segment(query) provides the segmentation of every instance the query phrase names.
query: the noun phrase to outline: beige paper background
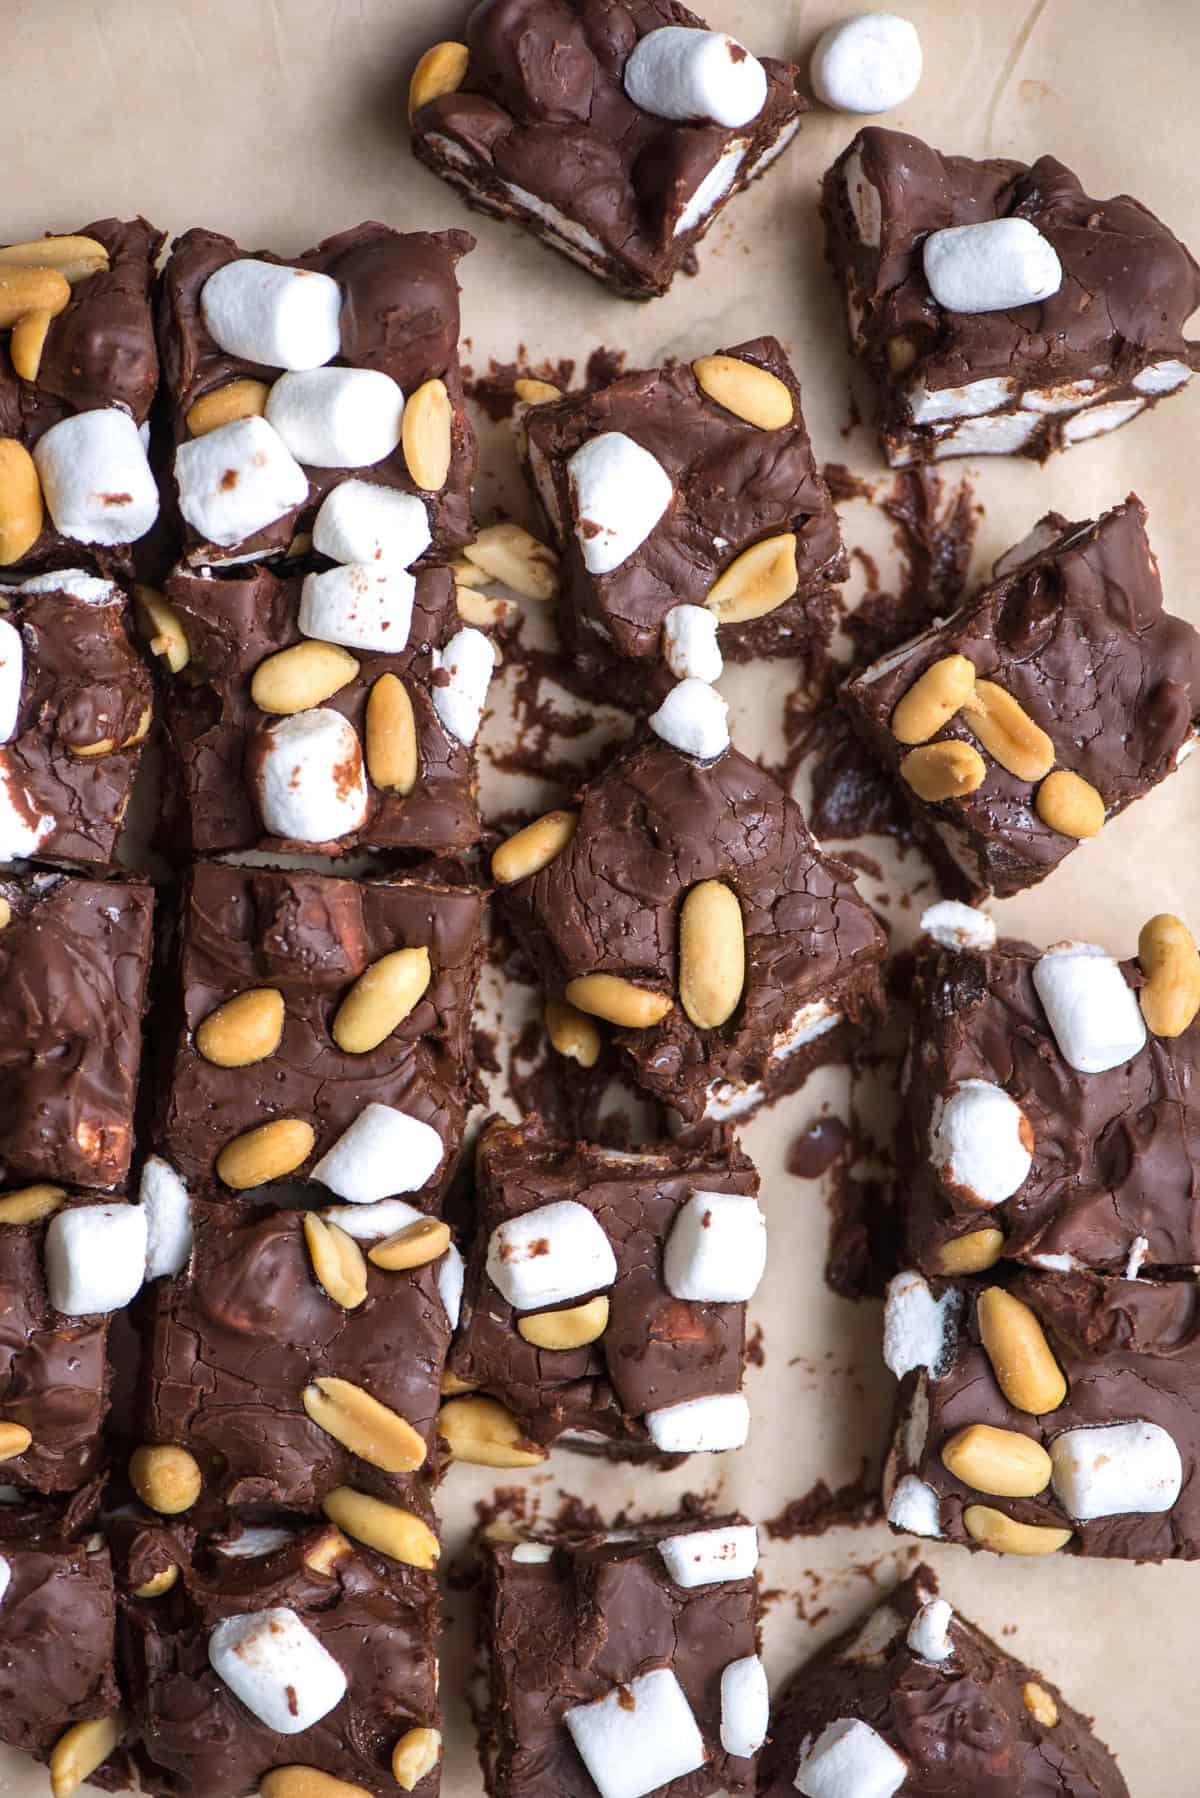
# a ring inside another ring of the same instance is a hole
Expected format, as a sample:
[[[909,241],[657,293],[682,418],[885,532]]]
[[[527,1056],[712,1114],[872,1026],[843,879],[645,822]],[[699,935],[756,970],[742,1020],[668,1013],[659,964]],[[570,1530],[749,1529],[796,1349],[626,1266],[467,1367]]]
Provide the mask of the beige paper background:
[[[466,5],[423,0],[4,0],[5,190],[0,236],[9,240],[138,209],[172,232],[203,223],[287,253],[366,216],[404,227],[470,226],[481,247],[462,267],[465,359],[478,373],[491,358],[586,356],[598,343],[627,350],[633,362],[698,353],[769,330],[794,354],[818,458],[882,473],[867,431],[845,437],[847,368],[839,304],[823,264],[814,201],[818,176],[855,130],[853,119],[818,111],[769,178],[732,206],[701,253],[701,275],[645,308],[619,301],[514,228],[468,215],[454,195],[409,158],[403,110],[409,70],[423,47],[460,29]],[[926,74],[916,98],[888,121],[963,154],[1059,155],[1097,195],[1129,189],[1200,247],[1200,188],[1195,177],[1200,17],[1192,0],[1035,0],[909,0],[925,46]],[[606,1508],[666,1509],[688,1489],[765,1520],[822,1477],[836,1486],[878,1447],[892,1392],[878,1361],[879,1307],[837,1300],[821,1280],[828,1222],[822,1187],[783,1172],[785,1148],[826,1103],[845,1106],[845,1076],[831,1071],[751,1125],[744,1136],[762,1171],[771,1235],[770,1269],[751,1316],[765,1327],[766,1362],[747,1376],[755,1423],[748,1449],[664,1475],[609,1468],[563,1453],[529,1483],[552,1512],[562,1487]],[[1071,1559],[1003,1560],[928,1547],[950,1600],[1065,1687],[1118,1752],[1134,1798],[1188,1798],[1200,1783],[1200,1709],[1194,1697],[1200,1565],[1148,1568]],[[979,463],[976,489],[987,508],[976,551],[980,569],[1053,506],[1073,517],[1093,515],[1134,488],[1147,504],[1170,606],[1200,622],[1195,570],[1198,392],[1188,393],[1122,432],[1049,463]],[[1040,891],[996,906],[1002,928],[1049,941],[1070,931],[1131,954],[1143,917],[1167,908],[1200,920],[1196,848],[1200,758],[1075,856]],[[764,1585],[784,1592],[766,1614],[766,1652],[773,1685],[881,1592],[910,1558],[882,1527],[764,1545]],[[738,32],[756,51],[804,57],[818,30],[853,5],[707,0],[710,22]],[[471,1601],[452,1592],[445,1678],[447,1798],[475,1798],[482,1788],[460,1690]],[[724,682],[741,748],[774,751],[787,665],[733,670]],[[454,1468],[441,1491],[450,1560],[497,1480],[482,1469]],[[479,509],[524,504],[505,431],[485,433]],[[913,857],[884,881],[897,946],[913,932],[920,905],[903,911],[899,897],[928,872]],[[25,1798],[47,1791],[46,1774],[0,1749],[0,1793]],[[843,508],[848,539],[888,547],[867,505]],[[513,786],[484,767],[484,807],[496,813],[514,802]],[[487,740],[509,737],[502,696]]]

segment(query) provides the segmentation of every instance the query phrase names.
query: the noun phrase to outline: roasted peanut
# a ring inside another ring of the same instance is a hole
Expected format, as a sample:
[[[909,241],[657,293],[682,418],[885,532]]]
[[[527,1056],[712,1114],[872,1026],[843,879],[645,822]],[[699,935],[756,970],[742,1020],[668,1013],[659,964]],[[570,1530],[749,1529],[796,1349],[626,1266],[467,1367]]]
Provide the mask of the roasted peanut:
[[[110,262],[109,253],[97,239],[78,235],[46,236],[45,238],[0,247],[0,268],[52,269],[58,272],[71,284],[108,269]]]
[[[347,1487],[338,1487],[328,1494],[322,1506],[326,1516],[348,1535],[381,1553],[405,1564],[428,1570],[436,1566],[440,1553],[437,1537],[427,1524],[413,1513]]]
[[[967,795],[977,789],[986,777],[986,766],[981,755],[973,746],[959,739],[947,738],[912,749],[901,761],[899,770],[903,779],[922,800],[933,803]]]
[[[263,1776],[259,1786],[260,1798],[370,1798],[365,1788],[348,1783],[317,1769],[302,1765],[292,1765],[273,1769]]]
[[[309,1419],[361,1459],[387,1473],[410,1473],[422,1466],[427,1458],[426,1443],[409,1422],[356,1385],[340,1378],[318,1378],[303,1390],[302,1401]]]
[[[151,1600],[165,1595],[174,1588],[178,1582],[180,1571],[178,1565],[171,1565],[152,1577],[142,1585],[134,1589],[134,1597],[145,1600]]]
[[[44,266],[19,267],[0,263],[0,329],[8,329],[14,326],[22,316],[34,311],[44,311],[53,317],[62,312],[70,298],[70,287],[65,277],[56,269]]]
[[[148,736],[153,718],[153,707],[144,707],[139,716],[138,722],[133,732],[121,742],[120,747],[125,748],[131,747],[145,741]]]
[[[515,1417],[497,1400],[478,1394],[449,1399],[439,1413],[438,1432],[447,1443],[455,1459],[472,1464],[511,1469],[535,1466],[546,1459],[547,1451],[525,1438]]]
[[[311,1153],[316,1133],[306,1121],[294,1118],[280,1118],[252,1129],[235,1138],[223,1148],[217,1158],[216,1170],[221,1180],[234,1190],[243,1190],[283,1178],[296,1170]]]
[[[738,1007],[745,983],[745,953],[744,928],[740,903],[732,889],[718,880],[706,880],[691,888],[685,899],[680,913],[679,962],[680,1001],[687,1016],[698,1029],[714,1029],[724,1024]]]
[[[608,1325],[610,1306],[608,1298],[600,1295],[580,1305],[565,1309],[521,1316],[517,1324],[519,1334],[532,1345],[545,1350],[566,1351],[586,1346],[603,1335]]]
[[[554,552],[515,523],[500,523],[485,528],[463,552],[466,558],[485,573],[528,600],[540,602],[552,600],[558,591],[558,558]]]
[[[186,419],[187,429],[193,437],[200,437],[243,418],[264,415],[270,390],[266,383],[249,377],[230,381],[202,395],[190,406]]]
[[[717,617],[720,624],[740,623],[771,613],[796,593],[799,583],[796,559],[796,536],[791,533],[783,533],[756,543],[739,555],[719,577],[707,594],[704,603]]]
[[[532,877],[549,865],[571,843],[578,825],[578,814],[567,811],[554,811],[544,815],[516,833],[499,846],[493,854],[491,866],[494,880],[505,885]]]
[[[1040,1322],[1029,1306],[1001,1287],[990,1287],[981,1294],[976,1307],[981,1339],[1001,1391],[1012,1406],[1031,1415],[1042,1415],[1056,1410],[1066,1398],[1067,1383],[1051,1351]]]
[[[307,640],[265,658],[257,667],[251,680],[251,698],[258,709],[273,715],[290,715],[321,705],[356,677],[360,663],[347,651],[338,645],[315,640]]]
[[[407,399],[403,410],[401,427],[403,452],[408,471],[415,485],[425,491],[439,492],[444,486],[450,469],[452,446],[452,410],[446,385],[440,378],[432,378],[421,384]]]
[[[342,1001],[332,1025],[333,1040],[345,1053],[365,1054],[380,1046],[412,1012],[428,988],[433,975],[428,948],[420,946],[396,950],[382,957],[365,970]]]
[[[202,1489],[202,1477],[199,1465],[189,1451],[176,1445],[145,1445],[134,1451],[129,1464],[129,1476],[136,1493],[149,1508],[164,1515],[177,1515],[191,1508],[199,1497]]]
[[[134,587],[135,607],[140,629],[153,655],[164,660],[171,673],[180,673],[190,661],[190,650],[182,624],[177,613],[155,589],[140,584]]]
[[[31,453],[15,438],[0,438],[0,566],[10,566],[24,556],[40,536],[44,521],[44,509],[39,477]]]
[[[375,681],[368,697],[365,715],[365,755],[367,771],[374,786],[406,796],[413,791],[417,781],[419,762],[417,737],[412,701],[402,680],[396,674],[384,673]]]
[[[391,1236],[376,1244],[369,1252],[370,1261],[386,1271],[404,1271],[426,1265],[446,1252],[451,1240],[450,1228],[442,1219],[422,1218],[413,1221]]]
[[[456,582],[455,596],[457,613],[463,622],[483,629],[495,628],[516,617],[519,611],[516,602],[493,596],[474,590],[471,586]]]
[[[546,1000],[544,1011],[544,1020],[548,1036],[554,1050],[565,1058],[574,1060],[584,1068],[594,1067],[600,1055],[602,1044],[601,1035],[592,1019],[573,1005],[556,998]]]
[[[464,44],[453,41],[444,41],[433,46],[419,59],[410,82],[408,101],[408,112],[410,124],[421,108],[434,100],[459,89],[465,77],[470,57],[469,48]]]
[[[702,391],[728,412],[762,430],[780,430],[791,423],[794,415],[794,404],[791,392],[779,377],[757,365],[729,355],[710,355],[693,361],[692,371]]]
[[[368,1288],[368,1275],[365,1260],[357,1242],[337,1225],[320,1218],[316,1213],[310,1212],[304,1216],[304,1229],[310,1260],[318,1282],[331,1300],[346,1310],[355,1310],[364,1303]]]
[[[14,1422],[0,1420],[0,1463],[16,1458],[28,1451],[33,1441],[32,1433],[25,1427]]]
[[[1022,1523],[991,1506],[969,1505],[963,1510],[963,1524],[972,1539],[994,1552],[1030,1556],[1041,1556],[1059,1551],[1072,1539],[1073,1530]]]
[[[977,680],[963,707],[971,729],[998,763],[1018,779],[1034,782],[1041,780],[1054,767],[1055,751],[1052,740],[1029,716],[1014,696],[991,680]]]
[[[1037,814],[1048,827],[1058,833],[1079,840],[1087,839],[1100,833],[1105,821],[1105,808],[1102,796],[1088,781],[1067,769],[1056,769],[1047,776],[1038,789],[1035,804]]]
[[[916,346],[911,340],[899,335],[894,335],[887,340],[887,354],[889,366],[893,373],[902,374],[912,367],[916,359]]]
[[[1170,1038],[1178,1037],[1188,1028],[1200,1010],[1200,953],[1190,930],[1177,916],[1163,913],[1151,917],[1139,933],[1138,958],[1146,978],[1137,995],[1148,1030],[1156,1036]]]
[[[302,1559],[307,1569],[329,1576],[340,1562],[354,1553],[353,1546],[340,1529],[331,1524],[303,1550]]]
[[[443,1374],[440,1386],[440,1390],[443,1396],[450,1397],[467,1393],[477,1390],[475,1385],[462,1379],[454,1373],[448,1371]]]
[[[635,1029],[648,1028],[660,1022],[673,1008],[673,1002],[669,996],[653,992],[621,977],[603,973],[595,973],[574,978],[568,983],[565,996],[568,1002],[584,1012],[601,1018],[622,1028]]]
[[[437,1765],[441,1755],[442,1738],[439,1731],[430,1727],[415,1727],[406,1732],[395,1745],[391,1764],[394,1781],[406,1792],[411,1792]]]
[[[968,658],[955,654],[940,659],[926,669],[900,699],[891,716],[890,727],[896,740],[906,745],[923,744],[933,737],[962,707],[974,690],[976,677],[975,668]]]
[[[547,381],[535,378],[523,377],[515,379],[513,389],[516,399],[526,405],[539,405],[557,402],[563,397],[561,389]]]
[[[1059,1711],[1053,1696],[1038,1682],[1030,1681],[1023,1684],[1022,1697],[1026,1708],[1035,1721],[1045,1728],[1054,1728],[1059,1720]]]
[[[7,898],[0,894],[0,930],[6,929],[11,922],[12,914],[11,904]]]
[[[58,1738],[48,1759],[52,1798],[70,1798],[100,1767],[120,1744],[126,1732],[127,1720],[122,1712],[111,1716],[77,1723]]]
[[[946,1275],[964,1275],[984,1271],[994,1265],[1001,1257],[1004,1246],[1004,1233],[993,1227],[987,1227],[953,1239],[944,1244],[939,1253],[940,1271]]]
[[[0,1225],[23,1225],[49,1217],[60,1208],[66,1197],[65,1189],[51,1184],[39,1183],[0,1196]]]
[[[481,588],[487,585],[490,578],[483,569],[472,564],[463,556],[450,563],[450,571],[457,588]]]
[[[88,744],[73,744],[69,746],[72,754],[84,759],[89,759],[112,753],[116,747],[115,740],[111,737],[105,737]]]
[[[37,382],[46,340],[54,314],[46,310],[34,310],[23,315],[13,326],[10,342],[10,357],[14,371],[23,380]]]
[[[228,1000],[205,1018],[195,1031],[195,1048],[204,1059],[221,1068],[236,1068],[251,1065],[274,1054],[282,1039],[285,1017],[284,995],[276,988],[260,988],[245,991]]]
[[[1003,1497],[1032,1497],[1043,1491],[1050,1481],[1052,1470],[1050,1456],[1041,1445],[1021,1432],[976,1423],[959,1430],[944,1445],[941,1457],[944,1465],[956,1478],[982,1492]]]

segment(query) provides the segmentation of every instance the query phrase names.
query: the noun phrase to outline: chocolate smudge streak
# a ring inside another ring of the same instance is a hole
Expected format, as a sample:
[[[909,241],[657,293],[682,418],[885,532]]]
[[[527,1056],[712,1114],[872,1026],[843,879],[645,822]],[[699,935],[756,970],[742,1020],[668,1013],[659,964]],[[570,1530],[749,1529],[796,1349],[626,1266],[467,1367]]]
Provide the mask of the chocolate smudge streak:
[[[858,1475],[852,1480],[832,1489],[825,1480],[819,1480],[804,1494],[790,1501],[778,1515],[765,1521],[764,1527],[772,1540],[791,1540],[822,1535],[832,1528],[872,1526],[882,1520],[879,1473],[864,1456]]]

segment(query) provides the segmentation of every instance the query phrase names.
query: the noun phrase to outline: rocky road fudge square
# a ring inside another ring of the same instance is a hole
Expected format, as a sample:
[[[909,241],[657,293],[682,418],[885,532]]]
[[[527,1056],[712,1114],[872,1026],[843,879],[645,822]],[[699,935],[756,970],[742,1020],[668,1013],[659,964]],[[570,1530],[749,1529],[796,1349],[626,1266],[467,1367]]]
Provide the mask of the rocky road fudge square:
[[[745,47],[672,0],[484,0],[466,16],[462,41],[439,42],[416,65],[408,95],[414,154],[480,211],[513,218],[624,297],[644,300],[666,292],[680,267],[691,269],[697,245],[732,196],[768,167],[798,132],[809,103],[796,91],[800,71],[791,63],[753,57]]]
[[[767,1732],[768,1692],[759,1650],[758,1549],[756,1528],[737,1515],[715,1519],[688,1515],[615,1530],[535,1541],[485,1544],[485,1584],[480,1629],[490,1688],[480,1722],[480,1749],[488,1792],[501,1798],[638,1798],[707,1798],[708,1793],[752,1794],[758,1754]]]
[[[1165,610],[1157,565],[1147,537],[1145,508],[1132,496],[1096,521],[1073,524],[1053,513],[996,563],[991,584],[951,616],[868,667],[845,686],[841,699],[856,731],[897,781],[946,892],[962,899],[988,890],[1005,897],[1043,880],[1077,847],[1178,768],[1195,746],[1200,715],[1200,633]]]
[[[724,660],[783,653],[813,659],[825,648],[832,630],[834,585],[846,577],[846,563],[836,513],[814,460],[801,409],[801,389],[776,338],[763,337],[694,360],[625,374],[601,388],[525,410],[519,430],[528,472],[563,560],[560,618],[565,643],[581,668],[638,710],[661,698],[676,677],[719,678]]]
[[[850,345],[873,383],[882,447],[892,467],[962,455],[1018,453],[1037,457],[1110,432],[1183,387],[1200,364],[1200,344],[1183,336],[1188,320],[1200,304],[1200,269],[1187,249],[1147,208],[1125,194],[1105,201],[1088,197],[1073,173],[1049,155],[1033,163],[946,156],[907,134],[870,126],[859,132],[824,177],[823,204],[829,258],[845,289]]]
[[[1128,1798],[1128,1789],[1112,1756],[1084,1717],[1040,1673],[1017,1660],[939,1597],[934,1571],[921,1565],[884,1602],[796,1671],[775,1699],[758,1792],[769,1798],[877,1798],[1025,1798],[1053,1792],[1064,1798]]]
[[[159,317],[165,383],[175,435],[174,483],[186,537],[185,561],[196,567],[312,552],[338,568],[405,570],[422,557],[445,558],[471,536],[469,499],[476,462],[475,439],[465,412],[458,354],[459,310],[456,264],[474,245],[467,232],[400,233],[372,221],[338,234],[293,260],[242,250],[231,238],[195,228],[176,241],[163,273]]]
[[[198,1195],[251,1192],[279,1181],[310,1181],[352,1207],[404,1194],[423,1210],[436,1210],[455,1169],[473,1089],[469,1057],[471,1010],[481,955],[482,891],[413,875],[386,881],[351,881],[305,871],[201,864],[187,877],[165,1021],[173,1041],[171,1081],[163,1084],[157,1108],[156,1143],[169,1167]]]
[[[163,842],[178,857],[243,849],[321,851],[338,857],[358,848],[450,853],[468,848],[480,838],[474,746],[496,660],[490,638],[459,621],[452,577],[447,569],[380,569],[332,597],[321,588],[322,574],[280,579],[263,567],[226,574],[175,572],[164,596],[144,595],[145,628],[159,659],[172,761]]]

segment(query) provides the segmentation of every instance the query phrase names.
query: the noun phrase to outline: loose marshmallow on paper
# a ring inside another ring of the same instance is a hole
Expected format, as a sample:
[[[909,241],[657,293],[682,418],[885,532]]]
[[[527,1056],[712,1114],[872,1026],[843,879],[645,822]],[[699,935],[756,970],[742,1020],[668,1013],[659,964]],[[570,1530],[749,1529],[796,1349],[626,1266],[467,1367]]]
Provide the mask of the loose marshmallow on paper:
[[[280,719],[265,730],[258,772],[258,801],[264,829],[273,836],[312,845],[335,841],[359,829],[367,816],[368,799],[361,746],[350,722],[331,708],[318,707]]]
[[[1145,1047],[1147,1031],[1135,994],[1125,980],[1117,961],[1099,945],[1081,942],[1065,942],[1049,948],[1034,966],[1032,980],[1063,1059],[1078,1072],[1086,1074],[1106,1071],[1129,1061]]]
[[[682,603],[669,610],[663,625],[663,655],[669,669],[679,681],[691,677],[710,683],[717,681],[723,672],[723,660],[718,641],[718,624],[715,614],[706,607]]]
[[[471,626],[457,631],[442,650],[433,652],[433,667],[449,676],[446,682],[435,681],[431,691],[434,710],[447,733],[465,746],[470,746],[478,733],[496,660],[494,646],[482,632]]]
[[[755,1198],[736,1194],[700,1191],[693,1194],[678,1210],[664,1250],[664,1279],[673,1297],[696,1302],[727,1303],[743,1302],[755,1295],[766,1265],[766,1220]]]
[[[725,1452],[743,1446],[749,1434],[750,1418],[748,1402],[741,1393],[732,1393],[698,1397],[647,1412],[643,1420],[654,1445],[665,1454]]]
[[[701,1767],[707,1758],[704,1742],[683,1689],[673,1671],[661,1667],[614,1688],[601,1700],[567,1709],[562,1718],[601,1798],[640,1798]]]
[[[923,64],[921,43],[916,28],[909,20],[894,14],[877,12],[853,16],[828,28],[819,38],[810,59],[810,76],[815,93],[824,104],[836,110],[864,114],[880,114],[904,103],[915,91],[921,79]]]
[[[139,1188],[139,1199],[146,1217],[147,1231],[147,1250],[145,1276],[147,1280],[176,1275],[186,1267],[192,1253],[193,1235],[188,1191],[185,1183],[175,1168],[162,1157],[156,1155],[148,1158],[143,1168]]]
[[[115,1311],[131,1303],[143,1285],[146,1271],[148,1234],[146,1213],[141,1207],[117,1202],[81,1206],[58,1212],[49,1220],[44,1249],[48,1295],[54,1308],[68,1316],[89,1316]]]
[[[652,454],[622,432],[605,432],[584,443],[568,460],[568,477],[575,517],[575,532],[587,571],[597,575],[612,572],[631,556],[648,537],[672,501],[673,488],[669,475]]]
[[[659,1553],[673,1581],[685,1590],[715,1583],[726,1583],[752,1578],[758,1565],[759,1549],[757,1529],[754,1525],[729,1525],[664,1537],[659,1544]]]
[[[728,704],[718,692],[704,681],[690,677],[683,680],[669,692],[661,705],[648,719],[650,727],[659,738],[681,752],[703,760],[713,760],[729,747]]]
[[[306,370],[322,366],[340,353],[341,290],[328,275],[243,257],[222,266],[207,279],[201,293],[201,308],[205,325],[217,344],[231,356],[271,368]]]
[[[935,301],[948,310],[967,314],[1014,309],[1044,300],[1057,292],[1062,284],[1062,267],[1053,246],[1028,219],[1009,217],[935,231],[926,236],[923,251],[924,272]]]
[[[374,1101],[366,1106],[313,1168],[312,1177],[352,1204],[371,1204],[397,1193],[418,1191],[428,1183],[441,1164],[446,1150],[439,1134],[432,1126],[394,1107]]]
[[[625,63],[623,78],[626,93],[636,106],[658,117],[683,122],[712,122],[730,129],[745,125],[758,116],[767,98],[768,84],[764,67],[735,39],[722,32],[681,26],[666,26],[646,32],[635,44]]]
[[[514,1310],[529,1311],[561,1304],[612,1285],[617,1276],[617,1262],[609,1239],[591,1211],[575,1200],[559,1200],[506,1220],[491,1231],[486,1264],[489,1277]]]
[[[308,478],[268,420],[260,416],[250,416],[230,423],[180,445],[174,462],[181,514],[201,538],[216,545],[231,547],[258,533],[305,503],[309,489]]]
[[[207,1652],[212,1669],[260,1722],[276,1733],[289,1736],[305,1732],[333,1710],[346,1694],[347,1680],[339,1664],[292,1608],[276,1608],[222,1620],[211,1630]]]
[[[336,484],[322,503],[313,525],[313,546],[317,552],[343,564],[384,564],[408,569],[429,547],[432,540],[426,507],[420,498],[369,482],[350,479]]]
[[[266,418],[298,462],[316,467],[341,469],[373,466],[388,457],[400,443],[404,397],[399,385],[389,376],[377,370],[334,367],[283,374],[272,387],[266,404]]]
[[[50,427],[37,442],[33,455],[48,510],[59,533],[80,542],[110,546],[132,543],[146,534],[158,518],[159,492],[133,417],[118,406],[79,412]]]
[[[765,1668],[760,1656],[752,1655],[730,1663],[723,1669],[720,1685],[720,1738],[722,1747],[726,1753],[739,1758],[750,1758],[758,1752],[766,1738],[769,1720],[769,1690]]]
[[[415,595],[415,578],[403,568],[384,564],[351,564],[304,576],[298,615],[299,630],[307,637],[372,652],[400,655],[408,646]]]

